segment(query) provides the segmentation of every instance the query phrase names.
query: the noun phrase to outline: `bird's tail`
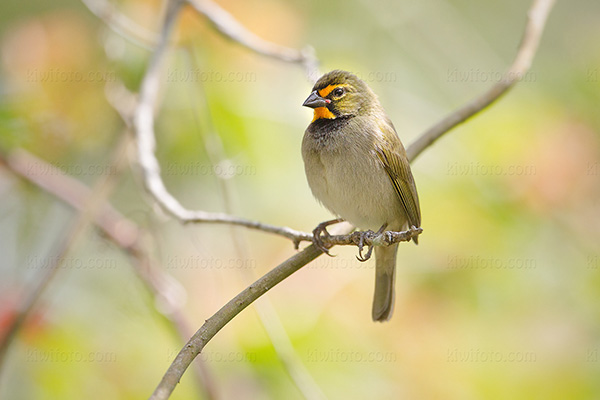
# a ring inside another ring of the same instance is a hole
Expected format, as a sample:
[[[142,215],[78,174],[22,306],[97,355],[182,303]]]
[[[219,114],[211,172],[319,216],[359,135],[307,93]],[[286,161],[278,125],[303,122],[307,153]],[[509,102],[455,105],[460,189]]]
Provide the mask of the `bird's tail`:
[[[375,289],[372,312],[372,316],[373,320],[383,322],[389,320],[392,316],[394,305],[395,274],[396,266],[396,256],[399,244],[396,244],[386,247],[377,246],[375,249],[376,267]]]

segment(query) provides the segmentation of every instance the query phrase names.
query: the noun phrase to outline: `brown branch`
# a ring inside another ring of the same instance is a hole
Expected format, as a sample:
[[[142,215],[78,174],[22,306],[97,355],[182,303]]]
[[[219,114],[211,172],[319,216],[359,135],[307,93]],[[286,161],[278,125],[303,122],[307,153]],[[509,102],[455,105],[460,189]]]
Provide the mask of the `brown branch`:
[[[82,0],[83,4],[96,16],[100,19],[115,33],[133,43],[147,49],[153,48],[156,44],[157,38],[154,34],[136,23],[118,11],[116,7],[106,0]]]
[[[150,398],[152,400],[163,400],[168,399],[190,363],[202,350],[212,337],[232,319],[250,304],[265,293],[271,288],[323,253],[313,245],[311,245],[284,262],[259,279],[225,305],[203,324],[177,356],[165,374]],[[528,69],[535,53],[548,15],[554,2],[553,0],[534,0],[529,12],[529,17],[525,28],[525,32],[514,63],[505,75],[503,80],[480,98],[455,112],[427,131],[408,149],[409,156],[412,160],[442,135],[460,123],[486,108],[518,81],[519,73],[524,74]],[[409,233],[398,233],[396,237],[406,239]],[[387,239],[383,237],[375,240],[374,244],[383,244],[379,241]],[[416,231],[410,231],[410,235],[421,233]]]
[[[254,303],[253,307],[263,328],[269,339],[283,369],[306,400],[318,400],[326,398],[320,387],[309,372],[297,353],[270,299],[263,297],[261,302]],[[199,106],[198,96],[207,97],[203,85],[199,83],[195,85],[189,85],[191,104],[193,110],[203,110],[194,114],[194,119],[196,123],[196,129],[200,134],[202,144],[210,162],[215,165],[227,159],[226,153],[220,134],[215,126],[211,113]],[[216,175],[215,178],[218,184],[218,188],[225,212],[229,214],[235,214],[239,198],[235,180],[227,178],[221,175]],[[239,259],[248,259],[249,244],[246,239],[246,231],[229,226],[229,230],[235,256]],[[199,61],[194,55],[193,47],[189,46],[186,51],[190,68],[200,68]],[[245,268],[241,270],[245,283],[256,281],[257,277],[254,270],[250,268]],[[205,119],[206,130],[201,129],[200,119]],[[205,97],[202,102],[208,102]]]
[[[464,106],[450,114],[425,132],[407,148],[408,157],[412,161],[425,149],[430,146],[443,135],[492,104],[513,87],[529,70],[539,44],[547,18],[556,0],[535,0],[528,12],[526,26],[518,52],[512,64],[503,75],[499,82],[483,94]]]
[[[189,365],[205,346],[226,324],[253,302],[279,283],[322,254],[321,250],[311,245],[288,259],[260,278],[231,300],[205,322],[199,330],[193,335],[184,348],[180,351],[150,398],[150,400],[168,399]],[[401,241],[410,241],[412,237],[422,232],[421,228],[396,234],[389,232],[379,235],[374,233],[368,237],[365,243],[374,244],[379,240],[384,241],[378,245],[384,245]],[[334,235],[330,237],[329,241],[338,245],[358,245],[358,235],[352,234],[346,235]],[[348,227],[336,228],[348,231]]]
[[[89,219],[108,239],[129,256],[136,274],[154,298],[159,298],[166,307],[162,314],[169,322],[180,340],[185,341],[189,338],[193,331],[183,314],[179,305],[173,302],[173,296],[167,292],[168,287],[167,282],[172,278],[155,266],[145,250],[142,241],[142,232],[136,224],[125,217],[105,201],[110,191],[102,188],[101,182],[91,189],[77,180],[67,175],[57,168],[23,150],[15,150],[5,157],[0,156],[0,165],[17,176],[28,181],[76,210],[82,215],[89,215]],[[43,277],[24,302],[18,317],[13,322],[0,342],[0,354],[3,354],[23,323],[42,292],[53,276],[53,272],[50,277]],[[214,386],[208,372],[203,363],[198,363],[198,379],[207,399],[216,398]],[[69,249],[74,245],[68,239],[60,248],[53,260],[62,260]],[[87,203],[92,198],[98,209],[93,211]],[[51,266],[50,270],[56,271],[61,264]],[[123,150],[119,145],[117,156]],[[119,164],[124,160],[118,159]],[[113,169],[118,171],[121,167]]]
[[[206,17],[216,30],[225,37],[237,43],[258,54],[286,62],[299,64],[303,67],[309,80],[316,81],[320,74],[318,68],[319,63],[314,53],[314,49],[309,46],[301,50],[289,48],[266,41],[262,39],[239,23],[232,15],[211,0],[186,0],[194,10]]]
[[[133,125],[138,147],[138,158],[144,177],[144,185],[157,203],[169,214],[183,223],[211,223],[236,225],[280,235],[290,239],[295,243],[305,240],[312,240],[312,235],[285,227],[280,227],[240,218],[223,213],[212,213],[199,210],[188,210],[169,192],[165,186],[160,174],[160,166],[155,155],[156,142],[154,128],[154,109],[158,96],[161,72],[161,68],[168,48],[168,41],[176,19],[182,4],[181,0],[168,1],[167,12],[158,44],[153,54],[148,68],[142,82],[137,106],[134,112]]]
[[[323,253],[312,244],[305,249],[285,261],[259,279],[231,300],[205,322],[199,330],[193,335],[184,348],[180,351],[150,398],[152,400],[167,399],[191,362],[202,350],[207,343],[230,321],[245,308],[269,290],[305,265]]]
[[[304,70],[309,80],[314,81],[321,75],[318,68],[319,62],[312,47],[308,46],[299,50],[276,44],[265,40],[259,37],[240,23],[227,11],[211,0],[185,0],[197,13],[203,16],[210,22],[214,29],[224,37],[258,54],[281,61],[300,65]],[[133,21],[121,13],[116,7],[106,0],[81,0],[84,5],[96,16],[100,19],[115,33],[136,45],[149,49],[155,48],[159,40],[158,36]]]
[[[338,246],[343,245],[358,246],[361,244],[365,246],[388,246],[395,243],[411,241],[413,237],[416,237],[423,232],[423,228],[413,228],[409,230],[400,232],[388,231],[377,233],[372,231],[360,232],[356,232],[346,235],[335,235],[323,238],[323,242],[329,246]]]
[[[102,176],[94,186],[94,196],[88,191],[82,190],[82,186],[57,185],[57,190],[77,201],[80,207],[78,209],[79,213],[74,220],[68,232],[59,242],[53,252],[50,265],[26,293],[21,300],[15,317],[9,324],[4,335],[0,339],[0,367],[2,366],[8,349],[42,294],[55,277],[67,255],[76,245],[81,238],[90,221],[96,218],[102,207],[105,200],[113,190],[117,174],[124,169],[124,156],[128,138],[124,138],[115,149],[109,170],[117,173]],[[16,151],[5,159],[0,159],[0,163],[12,171],[21,175],[28,175],[40,182],[40,186],[47,188],[56,180],[54,175],[59,170],[22,151]]]

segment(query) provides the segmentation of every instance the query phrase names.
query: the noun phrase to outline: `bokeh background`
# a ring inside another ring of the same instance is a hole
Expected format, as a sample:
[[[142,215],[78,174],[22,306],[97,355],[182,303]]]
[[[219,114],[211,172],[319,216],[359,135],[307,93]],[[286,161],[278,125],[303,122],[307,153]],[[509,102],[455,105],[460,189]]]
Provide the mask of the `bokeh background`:
[[[302,399],[307,392],[333,399],[591,399],[600,397],[600,56],[600,3],[594,0],[559,1],[552,13],[532,69],[509,95],[426,150],[412,165],[421,198],[424,232],[418,245],[400,245],[395,316],[388,324],[374,324],[370,318],[375,263],[355,261],[356,248],[334,248],[335,258],[321,257],[289,278],[223,328],[201,356],[218,399]],[[127,129],[108,99],[118,90],[137,91],[151,52],[142,43],[113,32],[80,1],[4,1],[0,7],[0,149],[4,156],[22,147],[89,186],[112,173],[115,186],[109,203],[144,229],[144,243],[154,262],[173,278],[169,289],[191,327],[196,328],[245,286],[296,252],[289,241],[265,233],[214,225],[182,225],[162,213],[144,192],[132,148],[127,168],[120,174],[110,167],[111,156]],[[165,70],[157,125],[158,155],[168,189],[189,208],[228,212],[248,218],[307,231],[332,216],[313,199],[305,180],[299,144],[312,112],[300,106],[313,85],[299,67],[257,55],[219,36],[202,17],[187,9],[179,23]],[[260,37],[290,47],[314,46],[323,71],[340,68],[358,73],[378,94],[406,145],[448,113],[489,88],[512,61],[522,33],[529,1],[480,2],[471,0],[378,1],[220,0],[219,4]],[[70,251],[6,355],[0,378],[0,396],[7,399],[127,399],[148,397],[182,345],[164,314],[165,305],[153,298],[134,272],[130,258],[91,227]],[[0,167],[0,333],[5,331],[25,294],[47,269],[78,214],[58,200]],[[125,0],[111,3],[125,16],[151,33],[158,29],[164,8],[161,1]],[[205,398],[191,369],[174,392],[173,399]]]

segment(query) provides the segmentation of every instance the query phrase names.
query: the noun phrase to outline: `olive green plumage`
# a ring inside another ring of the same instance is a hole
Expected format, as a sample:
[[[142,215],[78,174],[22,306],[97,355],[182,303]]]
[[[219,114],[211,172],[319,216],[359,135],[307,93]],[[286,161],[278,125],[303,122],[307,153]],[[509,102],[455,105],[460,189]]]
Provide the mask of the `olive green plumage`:
[[[308,183],[314,195],[330,211],[361,229],[377,230],[385,225],[387,230],[399,231],[422,225],[418,195],[406,153],[392,123],[386,114],[377,97],[365,82],[349,72],[336,70],[323,75],[316,83],[311,94],[304,105],[315,109],[315,118],[306,130],[302,145],[302,151]],[[376,280],[372,316],[374,321],[384,321],[390,319],[393,309],[395,268],[397,248],[396,244],[390,247],[375,247],[376,267]]]

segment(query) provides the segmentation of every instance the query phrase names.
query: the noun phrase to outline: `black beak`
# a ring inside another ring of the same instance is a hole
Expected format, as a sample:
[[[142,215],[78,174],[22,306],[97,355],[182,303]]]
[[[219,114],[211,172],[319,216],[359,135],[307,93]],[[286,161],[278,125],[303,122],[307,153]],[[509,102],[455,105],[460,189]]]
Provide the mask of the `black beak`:
[[[325,107],[328,103],[325,99],[318,94],[316,90],[314,90],[305,101],[302,106],[313,108]]]

